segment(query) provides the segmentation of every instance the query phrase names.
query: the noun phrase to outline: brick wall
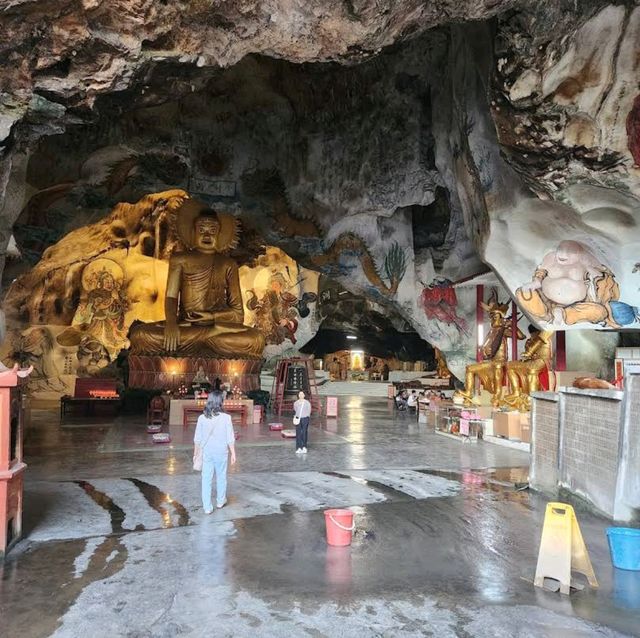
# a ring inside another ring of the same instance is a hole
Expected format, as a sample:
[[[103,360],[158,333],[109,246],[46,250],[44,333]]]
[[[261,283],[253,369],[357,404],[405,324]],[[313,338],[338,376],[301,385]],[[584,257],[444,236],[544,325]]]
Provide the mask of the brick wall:
[[[632,375],[625,380],[625,392],[614,390],[582,390],[564,387],[559,393],[541,392],[532,394],[532,453],[530,473],[530,483],[533,488],[549,491],[561,485],[585,497],[608,516],[623,521],[640,520],[640,375]]]
[[[569,388],[560,393],[560,428],[561,432],[560,455],[560,483],[575,492],[584,495],[597,507],[608,515],[613,516],[615,504],[618,475],[620,430],[622,426],[622,393],[610,393],[614,395],[619,394],[620,398],[609,398],[602,392],[598,395],[592,395]]]
[[[559,480],[558,465],[559,430],[558,405],[558,395],[554,393],[536,393],[533,398],[531,420],[532,424],[531,467],[529,480],[532,487],[542,490],[552,490],[556,488]]]

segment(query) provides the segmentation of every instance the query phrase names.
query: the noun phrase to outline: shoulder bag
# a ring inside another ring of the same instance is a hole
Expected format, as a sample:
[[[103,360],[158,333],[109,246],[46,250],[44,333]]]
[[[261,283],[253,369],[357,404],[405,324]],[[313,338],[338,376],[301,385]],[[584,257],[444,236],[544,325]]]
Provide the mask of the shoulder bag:
[[[215,423],[212,427],[210,432],[202,446],[197,446],[196,450],[194,450],[193,461],[193,467],[194,471],[201,471],[203,464],[203,453],[204,449],[210,438],[213,433],[215,427]]]

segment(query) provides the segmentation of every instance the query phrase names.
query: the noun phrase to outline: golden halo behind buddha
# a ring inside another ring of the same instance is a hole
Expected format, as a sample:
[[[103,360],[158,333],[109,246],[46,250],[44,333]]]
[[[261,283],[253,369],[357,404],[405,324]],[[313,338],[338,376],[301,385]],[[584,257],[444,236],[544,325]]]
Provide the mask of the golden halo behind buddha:
[[[173,216],[173,224],[176,234],[183,244],[188,250],[192,250],[195,246],[194,241],[194,222],[201,212],[208,209],[208,206],[204,203],[194,199],[190,199],[185,201],[176,211]],[[221,253],[229,251],[237,247],[239,240],[239,223],[238,219],[229,213],[216,211],[220,223],[216,251]]]

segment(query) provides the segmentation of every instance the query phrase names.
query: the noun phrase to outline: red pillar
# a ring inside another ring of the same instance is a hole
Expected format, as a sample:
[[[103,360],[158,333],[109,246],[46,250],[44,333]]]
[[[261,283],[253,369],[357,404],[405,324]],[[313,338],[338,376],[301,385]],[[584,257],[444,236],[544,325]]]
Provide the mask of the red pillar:
[[[517,322],[518,324],[517,313],[517,307],[515,302],[512,302],[511,324],[512,340],[512,360],[515,361],[518,359],[518,353],[517,349],[518,341],[518,329]]]
[[[478,335],[484,320],[482,304],[484,301],[484,285],[477,285],[476,288],[476,358],[477,362],[483,361],[482,344],[477,343],[479,342]]]
[[[566,371],[566,331],[558,331],[555,333],[556,339],[556,371]]]
[[[22,459],[23,455],[22,441],[23,435],[21,396],[17,389],[18,377],[27,376],[32,370],[18,372],[17,367],[0,373],[0,558],[4,557],[7,550],[20,538],[22,530],[23,490],[22,474],[26,467]]]

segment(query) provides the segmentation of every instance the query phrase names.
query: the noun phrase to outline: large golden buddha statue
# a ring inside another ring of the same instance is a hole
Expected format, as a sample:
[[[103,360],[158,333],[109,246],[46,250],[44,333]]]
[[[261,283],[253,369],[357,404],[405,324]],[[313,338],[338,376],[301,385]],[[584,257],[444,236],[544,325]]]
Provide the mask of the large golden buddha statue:
[[[237,220],[231,215],[217,213],[194,200],[188,200],[177,212],[174,220],[176,231],[186,250],[173,253],[170,259],[166,291],[164,322],[134,324],[130,330],[131,354],[153,355],[198,356],[221,358],[260,359],[265,345],[265,339],[259,331],[244,325],[244,311],[239,279],[239,270],[235,261],[222,253],[237,243]]]

